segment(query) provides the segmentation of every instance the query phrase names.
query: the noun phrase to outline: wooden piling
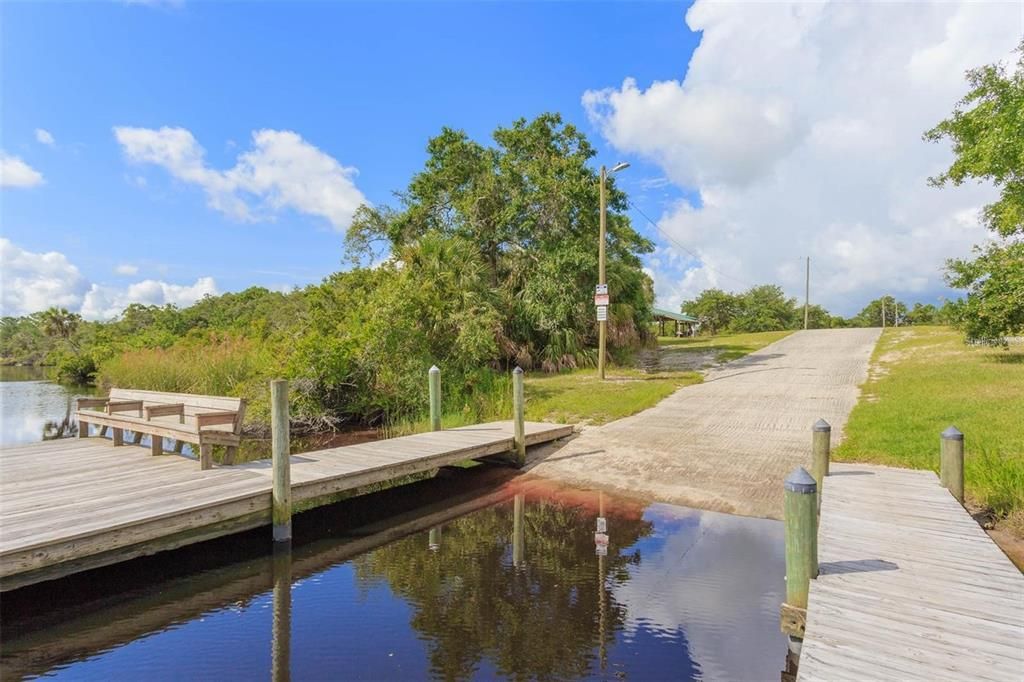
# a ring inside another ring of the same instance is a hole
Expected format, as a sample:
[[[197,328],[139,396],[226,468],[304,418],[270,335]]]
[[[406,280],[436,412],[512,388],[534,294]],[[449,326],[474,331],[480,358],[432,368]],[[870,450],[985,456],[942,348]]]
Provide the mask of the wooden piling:
[[[525,419],[525,407],[523,370],[517,366],[513,372],[513,411],[514,433],[514,447],[515,463],[518,468],[526,465]]]
[[[123,446],[123,428],[112,427],[112,446]]]
[[[817,495],[818,509],[820,510],[825,478],[829,475],[829,469],[831,434],[831,424],[820,418],[812,427],[812,473],[817,485]]]
[[[952,425],[940,434],[940,481],[962,505],[964,501],[964,434]]]
[[[151,435],[151,455],[155,456],[163,454],[163,439],[161,436],[153,434],[155,435]]]
[[[287,380],[271,380],[271,399],[272,461],[273,477],[272,500],[273,541],[278,542],[290,542],[292,537],[291,516],[290,447],[289,424],[288,389]]]
[[[523,494],[519,494],[514,496],[513,517],[513,550],[512,557],[513,565],[518,568],[523,565],[524,555],[524,542],[525,538],[524,523],[524,518],[525,498]]]
[[[440,371],[437,366],[432,366],[428,372],[429,380],[429,391],[430,413],[431,427],[433,431],[438,431],[442,429],[441,422],[441,396]]]
[[[83,421],[79,421],[79,425],[78,438],[87,438],[89,435],[89,424]]]
[[[290,650],[292,599],[291,591],[292,583],[292,557],[290,544],[279,544],[274,547],[272,562],[273,593],[272,640],[272,682],[288,682],[290,678]]]
[[[806,609],[810,582],[818,573],[817,542],[817,485],[813,477],[801,467],[791,473],[785,480],[784,489],[786,588],[786,604],[792,607]]]

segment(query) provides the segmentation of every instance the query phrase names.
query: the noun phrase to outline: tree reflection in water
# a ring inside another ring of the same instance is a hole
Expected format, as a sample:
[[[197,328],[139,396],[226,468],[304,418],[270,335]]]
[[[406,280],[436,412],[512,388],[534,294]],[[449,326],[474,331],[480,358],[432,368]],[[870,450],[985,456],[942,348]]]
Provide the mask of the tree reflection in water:
[[[642,518],[642,506],[630,504],[615,510],[609,524],[610,544],[607,557],[596,557],[594,533],[598,492],[571,504],[528,493],[508,502],[446,523],[435,551],[428,551],[421,535],[409,537],[357,558],[353,563],[364,589],[385,581],[392,591],[413,605],[412,627],[428,642],[433,674],[450,680],[471,677],[485,658],[503,676],[544,679],[586,677],[596,662],[603,667],[603,654],[625,622],[625,610],[611,595],[613,584],[629,580],[628,565],[640,563],[640,552],[620,553],[651,533],[654,526]]]

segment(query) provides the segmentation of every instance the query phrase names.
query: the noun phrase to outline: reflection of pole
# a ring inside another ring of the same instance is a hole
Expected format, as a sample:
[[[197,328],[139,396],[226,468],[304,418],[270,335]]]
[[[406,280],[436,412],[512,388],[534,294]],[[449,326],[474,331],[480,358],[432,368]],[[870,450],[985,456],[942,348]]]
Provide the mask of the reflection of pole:
[[[524,562],[524,495],[518,494],[514,498],[513,537],[513,565],[518,568],[522,566]]]
[[[428,541],[428,549],[431,551],[438,551],[441,545],[441,531],[440,527],[434,527],[429,530]]]
[[[272,645],[272,682],[288,682],[290,678],[290,648],[292,599],[291,598],[291,575],[292,571],[290,543],[280,543],[275,545],[273,556],[273,622]]]
[[[607,659],[606,644],[606,623],[607,617],[605,575],[605,554],[601,553],[598,557],[599,635],[599,657],[601,670],[605,671]],[[604,499],[603,492],[599,492],[599,518],[605,519]]]

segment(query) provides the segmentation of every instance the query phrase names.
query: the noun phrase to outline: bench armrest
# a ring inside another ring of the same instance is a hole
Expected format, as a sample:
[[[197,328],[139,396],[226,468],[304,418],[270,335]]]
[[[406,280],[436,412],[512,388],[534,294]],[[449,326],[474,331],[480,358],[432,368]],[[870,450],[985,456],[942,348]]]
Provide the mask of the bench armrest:
[[[77,398],[77,408],[80,410],[86,408],[106,407],[108,400],[107,398]]]
[[[142,415],[143,405],[143,401],[140,400],[136,401],[110,401],[106,403],[106,410],[108,414],[112,414],[115,412],[137,411],[140,417]]]
[[[144,407],[145,416],[148,421],[154,417],[175,415],[179,416],[179,421],[184,422],[184,403],[160,405]]]
[[[206,426],[226,424],[230,424],[237,427],[238,412],[232,411],[201,413],[195,415],[197,430],[200,430]]]

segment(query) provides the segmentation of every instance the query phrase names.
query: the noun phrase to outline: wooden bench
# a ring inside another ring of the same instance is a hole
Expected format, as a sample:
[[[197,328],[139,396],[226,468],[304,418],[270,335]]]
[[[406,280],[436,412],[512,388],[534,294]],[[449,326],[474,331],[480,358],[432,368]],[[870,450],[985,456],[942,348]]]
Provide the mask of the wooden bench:
[[[232,464],[240,441],[245,408],[245,399],[237,398],[112,388],[107,398],[79,398],[76,416],[79,422],[79,438],[89,437],[89,424],[101,426],[101,436],[112,428],[113,446],[123,446],[125,429],[134,432],[134,444],[140,443],[143,433],[152,437],[152,455],[163,454],[163,437],[175,440],[175,452],[180,453],[184,443],[198,445],[201,469],[212,469],[212,445],[224,445],[227,450],[225,461]]]

